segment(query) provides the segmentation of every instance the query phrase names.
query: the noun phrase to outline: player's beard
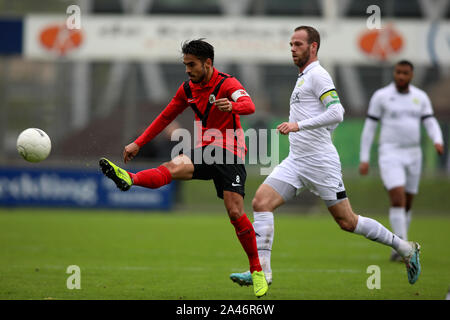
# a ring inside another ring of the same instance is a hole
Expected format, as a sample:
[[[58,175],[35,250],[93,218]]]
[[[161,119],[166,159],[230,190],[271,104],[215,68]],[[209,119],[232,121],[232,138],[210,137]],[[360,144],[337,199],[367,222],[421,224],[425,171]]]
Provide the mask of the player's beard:
[[[203,82],[207,74],[206,68],[204,64],[202,67],[202,71],[203,71],[201,75],[198,80],[194,81],[195,80],[190,80],[194,83],[199,83]]]
[[[308,46],[307,50],[305,50],[304,54],[300,57],[296,64],[299,68],[300,68],[304,67],[307,62],[309,61],[310,57],[310,46]]]
[[[397,82],[395,82],[396,87],[399,92],[401,93],[405,93],[409,91],[409,82],[406,82],[406,83],[402,85]]]

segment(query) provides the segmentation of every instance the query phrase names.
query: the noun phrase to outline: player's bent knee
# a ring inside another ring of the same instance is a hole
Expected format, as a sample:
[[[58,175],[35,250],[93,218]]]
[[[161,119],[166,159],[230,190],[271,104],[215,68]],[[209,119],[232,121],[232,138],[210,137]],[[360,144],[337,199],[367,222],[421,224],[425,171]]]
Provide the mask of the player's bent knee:
[[[334,206],[329,208],[329,209],[333,216],[335,220],[341,229],[348,232],[353,232],[356,228],[358,221],[358,216],[352,211],[350,206],[348,202],[344,202],[344,201]]]
[[[192,163],[191,159],[187,156],[183,154],[181,154],[173,158],[173,159],[169,162],[175,165],[187,165],[192,164]]]
[[[174,164],[171,160],[171,162],[166,162],[162,164],[162,165],[166,167],[172,175],[177,174],[179,170],[178,165]]]
[[[252,201],[252,207],[254,212],[272,212],[278,207],[284,203],[284,199],[271,187],[267,185],[263,184],[257,191]]]
[[[272,211],[272,209],[269,202],[266,198],[255,196],[252,201],[252,207],[254,212],[261,212]]]
[[[191,164],[186,164],[183,162],[179,162],[172,160],[173,161],[163,163],[162,165],[166,167],[169,171],[172,176],[173,179],[189,179],[192,177],[193,171],[193,165]]]

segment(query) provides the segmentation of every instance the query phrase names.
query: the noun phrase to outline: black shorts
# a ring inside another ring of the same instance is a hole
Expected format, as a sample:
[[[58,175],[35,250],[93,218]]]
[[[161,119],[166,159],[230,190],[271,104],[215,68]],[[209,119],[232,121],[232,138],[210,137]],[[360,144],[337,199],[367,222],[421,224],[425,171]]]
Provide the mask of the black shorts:
[[[213,179],[218,198],[223,199],[223,191],[229,191],[240,194],[243,198],[245,195],[245,183],[247,174],[243,160],[238,157],[231,152],[223,148],[209,146],[205,153],[204,153],[206,146],[201,148],[191,149],[190,154],[186,154],[194,164],[194,171],[192,179],[207,180]],[[216,152],[222,152],[223,156],[220,157],[220,153],[216,153],[222,160],[214,161]],[[206,156],[210,154],[213,158]],[[202,156],[200,157],[200,152]]]

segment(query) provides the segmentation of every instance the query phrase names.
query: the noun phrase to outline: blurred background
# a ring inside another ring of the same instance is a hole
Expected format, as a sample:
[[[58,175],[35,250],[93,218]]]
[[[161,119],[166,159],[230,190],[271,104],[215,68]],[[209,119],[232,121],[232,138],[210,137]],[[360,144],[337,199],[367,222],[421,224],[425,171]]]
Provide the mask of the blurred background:
[[[334,140],[341,157],[347,190],[354,207],[366,211],[387,212],[388,200],[377,171],[377,147],[372,145],[371,176],[362,178],[357,173],[360,137],[369,100],[374,91],[392,81],[393,63],[406,58],[415,64],[413,84],[426,91],[430,97],[445,138],[445,155],[438,157],[428,136],[423,130],[424,174],[415,210],[449,213],[450,161],[448,150],[450,131],[450,3],[446,0],[431,1],[421,0],[161,0],[22,0],[14,1],[0,0],[0,183],[0,205],[5,206],[23,206],[110,207],[179,210],[209,210],[221,207],[211,183],[200,181],[183,182],[155,191],[138,188],[134,193],[123,194],[99,175],[98,158],[104,156],[119,162],[124,146],[135,139],[163,109],[186,78],[180,50],[182,40],[204,38],[216,47],[215,67],[237,77],[251,95],[256,105],[256,114],[241,118],[244,128],[273,128],[288,117],[290,96],[297,76],[297,68],[292,64],[288,42],[293,29],[300,25],[313,25],[321,34],[320,62],[332,75],[346,113],[345,120],[334,133]],[[167,130],[146,146],[127,169],[132,171],[155,166],[170,158],[170,133],[178,127],[193,129],[193,113],[187,109]],[[52,141],[52,154],[40,164],[27,164],[17,153],[16,140],[19,133],[29,127],[37,127],[47,132]],[[305,192],[282,210],[302,213],[324,208],[319,198]],[[261,176],[258,165],[248,165],[246,210],[251,213],[251,198],[265,176]],[[66,22],[77,12],[67,10],[73,4],[80,8],[80,29],[67,30]],[[366,11],[372,4],[380,9],[381,29],[371,29],[375,11]],[[287,137],[280,137],[279,161],[289,153]]]

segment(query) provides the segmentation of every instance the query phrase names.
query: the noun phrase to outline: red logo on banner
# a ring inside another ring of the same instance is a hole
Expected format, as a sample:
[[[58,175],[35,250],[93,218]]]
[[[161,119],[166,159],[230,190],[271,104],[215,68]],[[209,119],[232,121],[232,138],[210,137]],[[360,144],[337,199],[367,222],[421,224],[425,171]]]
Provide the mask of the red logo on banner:
[[[402,36],[391,26],[387,26],[386,28],[370,30],[362,34],[359,39],[359,46],[362,51],[368,55],[376,58],[380,60],[386,60],[390,55],[398,53],[402,49],[404,41]]]
[[[72,50],[77,48],[81,45],[83,38],[81,31],[75,29],[71,30],[67,29],[66,25],[55,25],[44,28],[41,32],[40,35],[40,42],[47,50],[55,52],[61,56]]]

